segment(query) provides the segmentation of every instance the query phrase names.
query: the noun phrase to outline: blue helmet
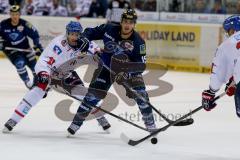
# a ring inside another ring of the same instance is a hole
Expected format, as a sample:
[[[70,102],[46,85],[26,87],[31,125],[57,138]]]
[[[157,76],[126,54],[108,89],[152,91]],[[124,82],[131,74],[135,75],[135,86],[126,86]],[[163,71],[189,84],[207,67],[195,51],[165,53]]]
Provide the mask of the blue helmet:
[[[75,21],[71,21],[67,24],[66,29],[67,34],[71,32],[75,32],[82,33],[83,29],[80,23]]]
[[[240,29],[240,15],[233,15],[231,16],[226,19],[225,20],[223,23],[223,27],[225,31],[226,32],[227,32],[231,29],[236,30],[234,31],[239,31]]]

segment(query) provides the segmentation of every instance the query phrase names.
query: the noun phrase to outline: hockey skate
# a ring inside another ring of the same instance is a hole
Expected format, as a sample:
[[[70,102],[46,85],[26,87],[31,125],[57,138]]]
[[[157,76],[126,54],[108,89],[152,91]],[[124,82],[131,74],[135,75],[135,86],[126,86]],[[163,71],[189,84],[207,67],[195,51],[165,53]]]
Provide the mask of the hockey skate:
[[[144,122],[146,129],[150,132],[155,132],[153,131],[157,130],[154,119],[152,112],[151,114],[147,114],[143,115],[142,119]]]
[[[74,124],[73,121],[70,126],[69,126],[67,130],[68,132],[67,138],[68,137],[70,137],[76,133],[77,131],[81,126],[81,125]]]
[[[11,119],[9,119],[5,124],[3,129],[2,132],[3,133],[10,133],[14,127],[17,123],[17,122]]]
[[[150,125],[147,125],[145,124],[147,130],[152,133],[153,132],[157,130],[155,123],[154,123]]]
[[[103,116],[99,118],[97,118],[98,123],[103,129],[105,131],[109,133],[109,129],[111,126],[107,119]]]

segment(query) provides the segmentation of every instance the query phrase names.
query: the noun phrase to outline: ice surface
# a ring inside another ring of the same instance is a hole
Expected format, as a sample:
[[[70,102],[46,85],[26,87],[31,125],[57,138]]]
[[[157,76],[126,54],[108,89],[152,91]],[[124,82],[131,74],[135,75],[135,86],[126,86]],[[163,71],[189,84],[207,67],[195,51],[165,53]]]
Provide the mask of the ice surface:
[[[97,124],[95,120],[86,122],[75,136],[71,138],[66,138],[66,129],[71,122],[65,122],[57,118],[55,114],[55,105],[61,100],[70,98],[55,92],[51,91],[47,98],[41,101],[37,106],[32,109],[30,113],[14,130],[11,134],[4,134],[0,133],[0,160],[27,160],[51,160],[55,159],[60,160],[124,160],[128,160],[132,159],[137,160],[230,160],[236,160],[240,159],[239,146],[240,138],[240,122],[235,113],[233,98],[224,97],[218,101],[218,107],[210,112],[200,111],[193,116],[195,122],[193,125],[185,127],[170,127],[167,131],[163,132],[158,135],[158,144],[152,145],[149,140],[135,147],[129,146],[119,139],[120,135],[123,132],[133,139],[143,138],[147,133],[115,119],[109,116],[107,116],[112,125],[111,134],[105,134]],[[201,91],[208,86],[209,79],[209,75],[205,74],[187,73],[168,71],[161,79],[172,84],[174,88],[170,93],[157,97],[151,98],[151,102],[164,113],[169,114],[183,114],[199,106],[201,98]],[[6,60],[0,60],[0,126],[1,128],[11,115],[15,107],[27,91],[24,85],[18,77],[14,67]],[[116,114],[123,114],[127,112],[136,114],[138,110],[137,106],[133,107],[127,107],[125,103],[120,100],[118,107],[112,112]],[[75,102],[71,110],[76,111],[78,102]],[[162,126],[167,123],[157,121],[158,126]],[[115,93],[114,89],[110,89],[111,93]],[[138,121],[133,116],[133,122]],[[84,72],[83,68],[77,72]],[[136,123],[143,125],[141,121]]]

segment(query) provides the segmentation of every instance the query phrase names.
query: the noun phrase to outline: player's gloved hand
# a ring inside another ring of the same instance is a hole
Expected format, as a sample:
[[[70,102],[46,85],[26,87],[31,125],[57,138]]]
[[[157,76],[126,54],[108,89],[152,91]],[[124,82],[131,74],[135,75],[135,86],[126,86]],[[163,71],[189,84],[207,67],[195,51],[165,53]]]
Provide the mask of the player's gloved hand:
[[[85,37],[81,36],[83,37],[78,38],[77,43],[77,49],[78,47],[80,51],[83,52],[87,52],[90,44],[89,40]]]
[[[233,77],[231,77],[225,87],[225,91],[228,96],[231,96],[235,94],[236,88],[236,84],[234,82]],[[231,85],[232,81],[234,84]]]
[[[33,48],[35,52],[36,55],[39,56],[40,56],[43,51],[43,48],[40,46],[34,46]]]
[[[214,102],[215,94],[215,92],[209,89],[210,90],[204,90],[202,93],[202,104],[203,108],[207,111],[209,111],[216,107],[217,104]]]

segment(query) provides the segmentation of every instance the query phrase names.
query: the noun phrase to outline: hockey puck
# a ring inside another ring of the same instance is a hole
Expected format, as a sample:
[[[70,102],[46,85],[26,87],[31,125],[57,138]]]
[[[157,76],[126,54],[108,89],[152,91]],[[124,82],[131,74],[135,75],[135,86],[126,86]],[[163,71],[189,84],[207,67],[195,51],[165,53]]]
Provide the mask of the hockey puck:
[[[154,138],[151,138],[151,143],[153,144],[157,144],[158,140],[156,137],[152,137]]]

